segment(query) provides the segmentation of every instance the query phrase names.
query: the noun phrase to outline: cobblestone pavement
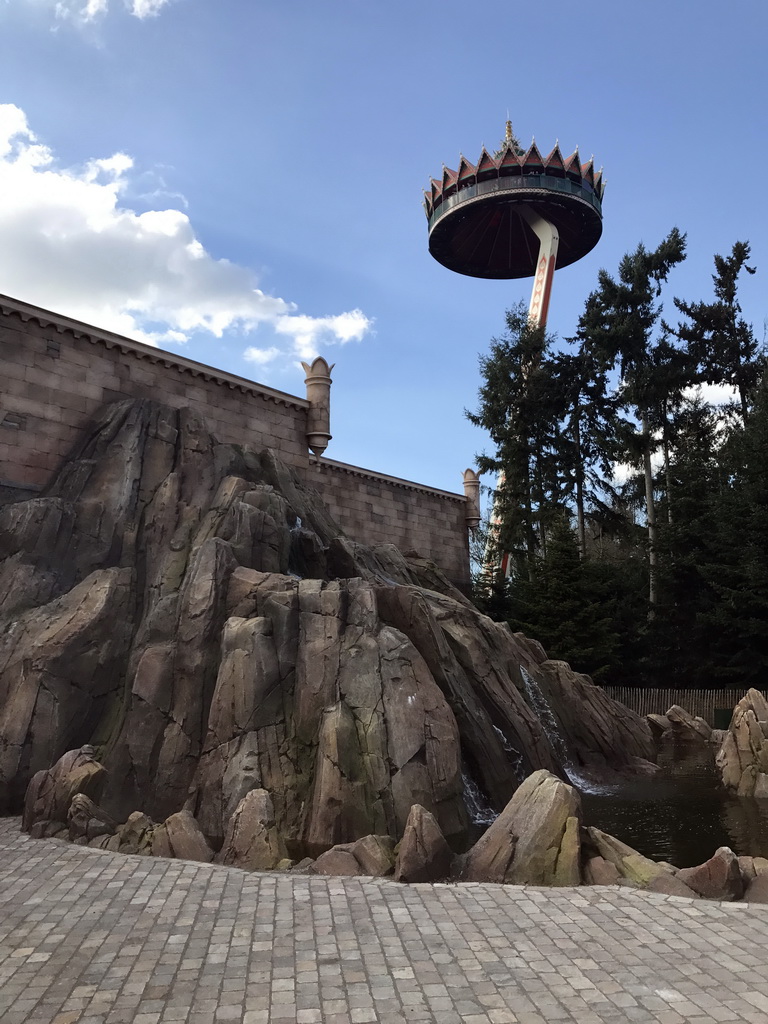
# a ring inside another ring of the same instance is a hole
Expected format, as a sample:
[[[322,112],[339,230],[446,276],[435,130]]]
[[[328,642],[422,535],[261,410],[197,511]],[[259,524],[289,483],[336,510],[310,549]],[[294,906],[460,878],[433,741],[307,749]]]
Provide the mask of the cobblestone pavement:
[[[663,1023],[768,1022],[768,907],[699,902],[615,888],[547,889],[477,884],[405,886],[386,881],[248,873],[195,863],[125,856],[21,836],[17,819],[0,819],[0,1021],[4,1024],[159,1024],[163,1022],[264,1024],[271,1022],[354,1024],[432,1021],[444,1024],[655,1022]]]

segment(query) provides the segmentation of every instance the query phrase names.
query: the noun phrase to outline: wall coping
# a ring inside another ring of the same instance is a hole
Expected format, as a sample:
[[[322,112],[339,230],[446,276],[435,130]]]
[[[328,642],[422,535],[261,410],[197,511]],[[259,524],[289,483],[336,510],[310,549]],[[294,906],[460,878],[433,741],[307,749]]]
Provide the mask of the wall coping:
[[[320,469],[325,468],[355,476],[400,487],[406,489],[434,495],[465,504],[467,499],[465,495],[436,488],[426,485],[355,466],[327,458],[318,458],[310,455],[310,467]]]
[[[276,403],[307,410],[311,404],[306,400],[239,376],[128,338],[0,294],[0,313],[4,316],[17,315],[23,323],[34,319],[42,328],[53,327],[59,333],[70,333],[76,338],[84,338],[93,344],[103,344],[107,349],[117,348],[122,352],[143,360],[211,381],[219,385],[239,390]]]

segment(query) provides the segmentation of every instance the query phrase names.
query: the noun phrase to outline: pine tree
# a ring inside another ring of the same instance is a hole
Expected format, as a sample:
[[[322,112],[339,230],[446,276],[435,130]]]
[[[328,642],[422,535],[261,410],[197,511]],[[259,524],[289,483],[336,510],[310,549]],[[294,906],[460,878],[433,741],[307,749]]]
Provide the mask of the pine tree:
[[[500,549],[513,555],[516,562],[530,572],[539,551],[545,549],[548,524],[559,503],[562,487],[556,456],[558,426],[552,361],[548,357],[551,339],[544,330],[531,324],[523,304],[507,311],[505,333],[492,341],[489,355],[480,357],[480,370],[484,381],[478,392],[479,411],[465,413],[470,421],[488,431],[495,446],[495,453],[479,455],[477,462],[480,472],[504,473],[495,497],[494,512],[498,519],[495,540]]]
[[[562,514],[552,525],[546,556],[537,561],[534,572],[528,577],[512,581],[509,590],[509,626],[514,631],[520,631],[539,640],[551,658],[568,661],[574,668],[602,681],[620,680],[621,631],[627,627],[619,610],[621,598],[618,574],[611,572],[608,564],[586,561],[580,557],[577,541],[566,514]]]
[[[554,373],[561,407],[560,412],[564,425],[561,441],[560,457],[564,474],[569,481],[575,507],[577,535],[581,557],[587,556],[586,513],[603,505],[598,493],[607,491],[606,477],[609,473],[611,455],[616,446],[615,431],[617,403],[608,390],[608,369],[604,360],[598,358],[588,342],[588,326],[592,313],[591,304],[597,300],[594,294],[588,298],[586,308],[580,319],[575,337],[566,340],[579,347],[575,353],[560,352],[554,358]]]
[[[713,671],[720,679],[744,686],[762,686],[768,671],[768,459],[768,377],[759,386],[746,426],[733,433],[723,451],[723,486],[715,505],[715,527],[712,540],[713,556],[707,568],[709,580],[718,600],[703,615],[713,637]]]
[[[674,515],[664,528],[665,557],[659,575],[659,611],[649,632],[649,672],[683,685],[702,686],[711,682],[712,631],[708,622],[719,599],[712,583],[717,574],[713,566],[716,557],[713,542],[720,485],[718,416],[698,395],[683,402],[672,420],[671,430],[674,440],[666,473],[668,491],[674,492]]]
[[[755,268],[749,266],[750,246],[748,242],[735,242],[728,257],[714,256],[716,272],[713,276],[715,301],[690,303],[675,298],[675,306],[689,319],[678,326],[677,334],[685,343],[700,367],[700,379],[711,384],[728,384],[738,391],[742,420],[746,424],[750,401],[761,378],[764,364],[764,355],[751,327],[742,317],[742,310],[737,298],[738,280],[741,273],[755,274]]]
[[[685,237],[675,227],[654,251],[648,251],[641,242],[633,253],[626,254],[620,262],[617,280],[602,269],[599,274],[597,291],[590,297],[583,326],[588,345],[607,366],[618,368],[621,380],[620,399],[641,429],[625,429],[624,435],[628,459],[642,459],[648,538],[649,586],[649,614],[652,618],[657,595],[658,539],[652,465],[654,446],[654,420],[659,401],[660,378],[654,363],[652,332],[660,316],[661,307],[657,299],[671,269],[685,258]]]

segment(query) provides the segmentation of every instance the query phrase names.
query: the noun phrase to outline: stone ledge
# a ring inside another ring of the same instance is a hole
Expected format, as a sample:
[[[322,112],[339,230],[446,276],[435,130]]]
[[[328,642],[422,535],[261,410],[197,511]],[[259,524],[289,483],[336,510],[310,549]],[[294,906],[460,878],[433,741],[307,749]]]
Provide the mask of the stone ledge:
[[[322,471],[324,468],[341,473],[388,484],[393,486],[428,494],[454,501],[463,505],[467,502],[465,496],[454,492],[450,492],[400,478],[383,474],[370,470],[325,458],[319,459],[310,455],[309,462],[310,468]]]

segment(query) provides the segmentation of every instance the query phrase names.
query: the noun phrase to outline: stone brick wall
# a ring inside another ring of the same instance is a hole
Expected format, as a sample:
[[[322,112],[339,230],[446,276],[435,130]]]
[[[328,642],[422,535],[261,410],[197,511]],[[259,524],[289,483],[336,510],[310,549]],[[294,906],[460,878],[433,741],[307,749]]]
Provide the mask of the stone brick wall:
[[[469,551],[466,522],[467,500],[462,496],[323,458],[312,462],[307,480],[320,491],[332,514],[346,533],[354,538],[364,536],[367,542],[373,544],[394,543],[402,552],[415,551],[433,560],[463,585],[468,582]]]
[[[464,497],[323,459],[320,463],[309,455],[306,437],[309,403],[302,399],[9,298],[0,296],[0,503],[39,492],[82,435],[96,411],[105,403],[126,398],[144,397],[196,410],[221,442],[271,448],[321,493],[342,527],[353,539],[373,544],[394,543],[403,550],[415,550],[437,562],[459,584],[468,581],[468,555]]]
[[[189,406],[201,414],[219,441],[273,447],[290,466],[304,470],[308,462],[305,429],[308,402],[107,332],[97,332],[71,320],[0,300],[0,483],[6,488],[40,488],[70,450],[94,414],[103,404],[126,398],[151,397],[178,407]]]

